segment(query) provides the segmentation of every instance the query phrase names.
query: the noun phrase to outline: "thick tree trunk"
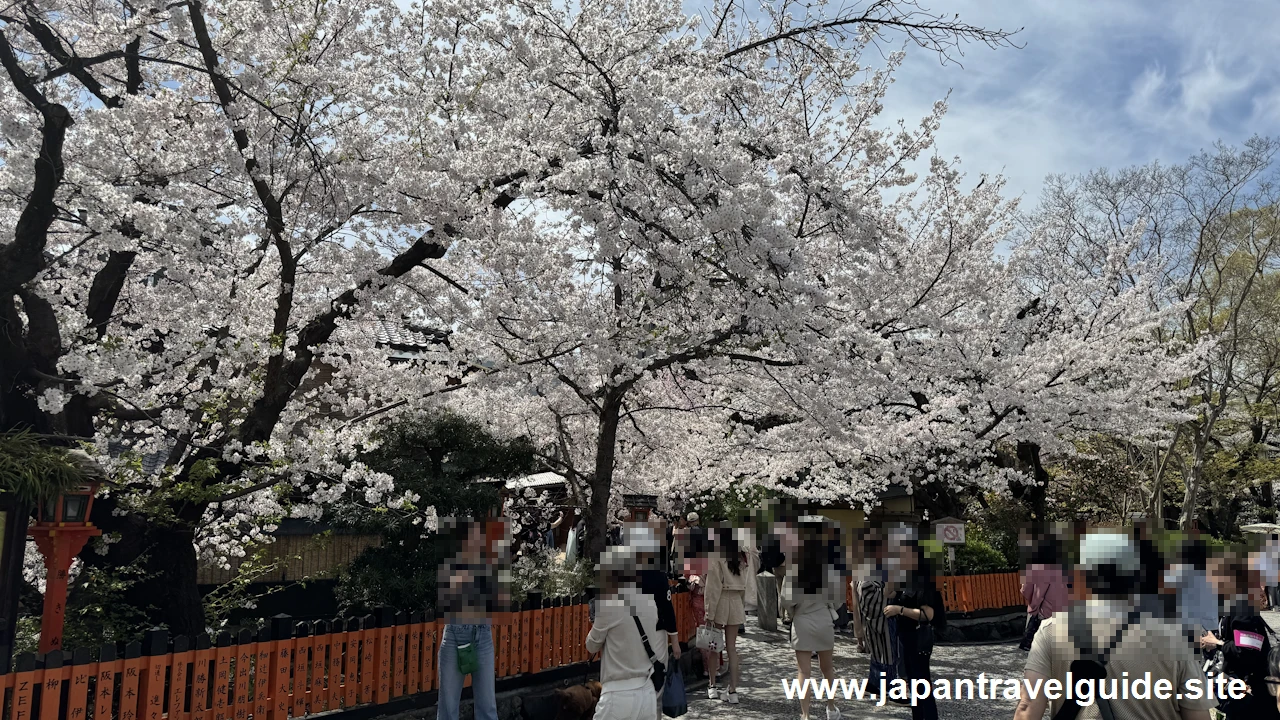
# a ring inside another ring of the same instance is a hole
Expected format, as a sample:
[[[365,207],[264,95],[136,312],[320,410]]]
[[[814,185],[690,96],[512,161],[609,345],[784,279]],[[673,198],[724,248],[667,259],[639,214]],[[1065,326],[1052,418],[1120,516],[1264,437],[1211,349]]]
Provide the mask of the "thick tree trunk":
[[[606,395],[602,404],[598,425],[595,471],[590,483],[591,493],[587,516],[587,541],[585,545],[585,557],[596,561],[605,548],[609,522],[609,501],[611,492],[616,452],[617,435],[623,391],[610,390]]]
[[[1277,512],[1275,495],[1273,483],[1269,479],[1255,485],[1250,484],[1248,488],[1251,496],[1258,507],[1258,522],[1276,523]],[[1250,462],[1261,457],[1267,435],[1267,427],[1261,419],[1254,419],[1251,423],[1251,442],[1248,448],[1237,461],[1231,475],[1233,479],[1245,471]]]
[[[12,647],[19,613],[19,596],[18,589],[22,584],[22,571],[29,515],[32,507],[24,503],[14,502],[5,508],[7,515],[0,544],[4,549],[0,559],[0,608],[0,646]],[[0,657],[0,665],[7,659]]]
[[[1255,495],[1255,501],[1258,507],[1258,518],[1260,522],[1271,523],[1275,523],[1277,518],[1277,511],[1275,494],[1272,482],[1268,479],[1259,484],[1253,494]]]
[[[1039,444],[1020,441],[1017,446],[1017,454],[1019,463],[1024,471],[1030,475],[1033,482],[1015,489],[1014,495],[1026,505],[1034,521],[1042,521],[1046,519],[1047,513],[1047,488],[1050,478],[1041,461]]]
[[[197,556],[194,544],[194,533],[191,529],[152,527],[145,533],[149,547],[143,567],[152,581],[135,585],[132,604],[142,608],[149,602],[153,608],[148,614],[154,623],[168,628],[171,634],[193,637],[206,631],[204,610],[197,584]]]
[[[116,505],[112,498],[102,498],[94,504],[95,523],[106,533],[119,533],[120,541],[110,545],[105,557],[88,551],[81,556],[87,564],[103,568],[137,567],[144,575],[124,592],[127,602],[145,613],[150,624],[168,628],[172,634],[195,635],[206,631],[203,603],[197,585],[198,562],[194,542],[196,521],[204,510],[195,506],[184,508],[178,513],[177,522],[161,525],[139,515],[129,514],[117,516],[114,512]]]

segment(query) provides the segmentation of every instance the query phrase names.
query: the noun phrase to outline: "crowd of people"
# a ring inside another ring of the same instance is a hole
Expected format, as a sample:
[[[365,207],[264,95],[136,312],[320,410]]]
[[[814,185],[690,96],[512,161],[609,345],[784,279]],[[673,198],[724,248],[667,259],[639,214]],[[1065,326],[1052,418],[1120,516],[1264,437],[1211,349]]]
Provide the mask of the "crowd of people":
[[[823,517],[775,514],[766,522],[703,526],[697,513],[687,513],[669,524],[661,520],[627,523],[614,532],[599,562],[599,581],[585,647],[600,659],[600,693],[594,716],[599,720],[661,720],[671,672],[684,652],[695,652],[708,681],[707,697],[733,706],[740,702],[741,667],[737,638],[749,615],[777,613],[789,635],[799,682],[820,678],[835,682],[836,629],[850,624],[859,650],[868,658],[868,688],[896,681],[934,683],[930,662],[935,638],[946,631],[947,614],[935,569],[916,528],[900,525],[860,530],[851,545],[839,527]],[[1273,605],[1280,582],[1280,538],[1248,548],[1215,547],[1195,538],[1172,540],[1141,527],[1072,533],[1048,528],[1023,537],[1022,591],[1028,617],[1019,647],[1026,655],[1024,687],[1048,687],[1086,680],[1101,682],[1097,695],[1022,693],[1014,720],[1040,720],[1048,711],[1053,719],[1211,720],[1215,708],[1228,720],[1280,720],[1280,647],[1260,613]],[[509,603],[503,581],[501,544],[487,541],[480,522],[459,521],[450,525],[461,542],[456,556],[442,567],[440,606],[448,620],[439,651],[441,720],[456,720],[464,675],[471,674],[477,719],[497,720],[489,616]],[[685,649],[678,639],[672,589],[689,590],[697,638]],[[1183,691],[1155,698],[1146,693],[1106,692],[1107,682],[1145,677]],[[909,705],[913,720],[938,719],[937,701],[932,697],[887,699]],[[800,696],[800,717],[809,720],[816,704],[829,720],[843,717],[834,700]],[[1234,680],[1240,692],[1188,691]]]
[[[737,640],[749,614],[777,612],[788,631],[799,681],[812,677],[815,659],[821,677],[833,681],[836,628],[852,622],[861,647],[872,657],[870,682],[877,687],[881,680],[931,680],[929,661],[935,635],[945,629],[945,609],[930,560],[914,531],[904,525],[866,533],[856,547],[848,547],[839,526],[822,517],[774,512],[768,523],[745,518],[736,525],[703,526],[694,511],[668,524],[661,521],[629,526],[614,535],[601,563],[601,594],[587,649],[602,652],[602,695],[595,717],[604,720],[662,717],[663,684],[654,680],[652,690],[640,681],[660,673],[642,660],[668,667],[679,658],[680,644],[676,639],[670,604],[671,587],[688,587],[697,634],[693,649],[708,680],[707,697],[733,706],[740,702],[741,665]],[[936,703],[929,699],[912,706],[913,718],[938,718]],[[834,700],[823,700],[827,720],[843,717]],[[640,707],[650,691],[657,691],[655,713]],[[801,717],[811,718],[813,698],[801,698]],[[627,659],[610,660],[609,643],[613,643]],[[644,652],[646,646],[670,648],[665,656]],[[847,590],[857,598],[855,609],[846,604]],[[776,598],[759,597],[763,587],[778,594]],[[765,573],[774,582],[762,584],[757,580]]]
[[[1109,682],[1146,677],[1170,683],[1166,697],[1117,695],[1093,697],[1089,709],[1077,698],[1021,697],[1014,720],[1039,720],[1048,709],[1054,718],[1112,717],[1145,720],[1210,720],[1214,709],[1228,720],[1280,720],[1280,647],[1275,647],[1273,632],[1259,613],[1270,606],[1279,579],[1275,561],[1280,552],[1276,536],[1252,547],[1211,546],[1197,537],[1163,542],[1142,527],[1092,530],[1075,539],[1050,532],[1030,541],[1030,559],[1024,572],[1023,592],[1029,617],[1021,648],[1028,652],[1024,682],[1036,683],[1091,675]],[[1233,682],[1239,691],[1226,692]]]

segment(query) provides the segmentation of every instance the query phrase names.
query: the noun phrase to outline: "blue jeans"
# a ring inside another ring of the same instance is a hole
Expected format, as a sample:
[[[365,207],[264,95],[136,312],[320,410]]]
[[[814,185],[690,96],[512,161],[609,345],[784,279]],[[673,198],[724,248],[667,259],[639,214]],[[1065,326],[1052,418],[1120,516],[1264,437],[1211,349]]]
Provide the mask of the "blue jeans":
[[[457,646],[473,642],[477,646],[478,668],[472,675],[472,685],[474,704],[474,716],[476,720],[497,720],[495,664],[495,654],[490,625],[451,624],[446,626],[442,635],[438,659],[439,686],[437,712],[437,720],[458,720],[460,701],[463,688],[464,677],[458,669]]]

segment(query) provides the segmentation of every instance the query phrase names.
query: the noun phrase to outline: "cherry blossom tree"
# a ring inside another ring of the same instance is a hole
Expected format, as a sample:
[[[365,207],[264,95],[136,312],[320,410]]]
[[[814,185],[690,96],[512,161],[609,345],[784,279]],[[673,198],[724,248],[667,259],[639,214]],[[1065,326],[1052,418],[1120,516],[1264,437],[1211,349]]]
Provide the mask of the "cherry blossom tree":
[[[1166,318],[1151,308],[1147,286],[1117,287],[1114,276],[1061,279],[1044,287],[1027,282],[1027,266],[1048,267],[1040,241],[1030,242],[1007,264],[995,260],[995,245],[1013,230],[1013,208],[1001,200],[995,178],[966,193],[957,167],[930,155],[943,106],[916,126],[884,129],[879,117],[899,54],[884,67],[864,67],[862,53],[876,38],[869,28],[844,38],[780,26],[761,27],[725,6],[711,24],[687,21],[671,6],[632,7],[621,32],[584,9],[533,12],[523,21],[551,42],[503,76],[523,87],[541,87],[534,112],[575,117],[593,133],[528,137],[529,150],[544,159],[545,171],[520,178],[507,189],[513,221],[457,247],[449,262],[461,285],[446,307],[464,308],[455,345],[470,358],[485,358],[486,370],[453,399],[477,412],[499,407],[508,431],[539,437],[547,465],[565,474],[589,500],[589,551],[599,551],[617,486],[678,497],[747,481],[781,486],[812,497],[871,501],[886,484],[1024,483],[993,462],[1001,444],[1032,443],[1062,447],[1064,436],[1108,425],[1144,433],[1170,412],[1166,381],[1183,368],[1186,354],[1155,350],[1153,331]],[[549,67],[560,69],[553,84],[543,86]],[[1115,272],[1141,275],[1143,268],[1124,266]],[[928,158],[922,178],[911,170]]]
[[[401,67],[402,55],[420,42],[393,4],[178,3],[169,6],[87,3],[18,3],[1,16],[0,61],[6,72],[0,209],[14,238],[1,247],[3,428],[33,428],[52,443],[89,438],[119,477],[97,518],[113,541],[92,562],[141,563],[150,576],[135,598],[177,633],[204,631],[195,578],[198,544],[210,559],[240,552],[284,513],[308,513],[353,486],[362,487],[369,502],[395,502],[390,478],[344,461],[360,437],[344,423],[426,370],[391,366],[373,343],[372,322],[398,302],[396,281],[445,251],[453,220],[466,205],[459,173],[430,154],[438,140],[416,110],[432,78]]]
[[[909,191],[909,164],[926,153],[941,109],[917,128],[876,125],[892,70],[863,65],[863,49],[902,37],[950,59],[966,41],[1006,45],[1010,36],[932,15],[912,3],[879,0],[854,11],[782,2],[748,16],[737,3],[717,4],[691,19],[676,2],[432,2],[406,9],[382,0],[311,4],[221,0],[142,5],[104,0],[29,0],[0,13],[1,131],[0,210],[14,237],[0,245],[0,430],[32,428],[51,444],[90,440],[118,477],[99,516],[110,541],[85,562],[141,563],[149,577],[134,596],[175,633],[204,630],[195,577],[198,550],[212,561],[240,553],[286,514],[313,516],[359,489],[366,503],[399,503],[392,479],[350,460],[369,445],[375,423],[460,390],[512,403],[484,408],[498,420],[539,434],[556,466],[588,480],[594,520],[603,522],[617,466],[645,468],[633,481],[679,481],[744,452],[778,478],[795,475],[756,435],[832,431],[777,404],[847,363],[850,343],[831,342],[850,292],[869,276],[854,267],[897,243]],[[408,309],[454,332],[452,362],[391,364],[375,343],[377,327]],[[955,218],[982,215],[986,192],[956,203]],[[929,194],[953,191],[956,177],[935,166]],[[646,433],[639,416],[666,407],[661,434]]]
[[[1280,245],[1274,206],[1280,197],[1275,161],[1280,141],[1255,136],[1237,148],[1220,145],[1175,165],[1154,164],[1111,171],[1099,169],[1078,177],[1052,177],[1031,220],[1046,231],[1045,251],[1057,255],[1056,272],[1097,277],[1115,272],[1115,248],[1127,251],[1126,263],[1147,268],[1153,309],[1176,309],[1158,330],[1161,339],[1205,346],[1204,362],[1187,375],[1191,391],[1183,400],[1184,416],[1160,437],[1139,445],[1150,488],[1148,515],[1161,520],[1164,512],[1163,481],[1168,471],[1182,469],[1184,489],[1180,522],[1185,528],[1195,521],[1206,464],[1215,446],[1223,445],[1218,430],[1222,421],[1244,422],[1261,439],[1261,426],[1249,420],[1252,404],[1265,407],[1275,372],[1268,309]],[[1170,461],[1181,455],[1183,468]],[[1125,286],[1138,281],[1120,277]]]

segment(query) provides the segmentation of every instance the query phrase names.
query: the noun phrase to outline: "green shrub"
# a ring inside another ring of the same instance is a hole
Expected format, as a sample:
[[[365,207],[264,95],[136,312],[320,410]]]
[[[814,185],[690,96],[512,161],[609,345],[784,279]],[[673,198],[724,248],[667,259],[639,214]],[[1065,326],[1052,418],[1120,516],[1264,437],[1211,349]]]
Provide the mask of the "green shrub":
[[[961,574],[974,574],[1000,572],[1008,571],[1010,567],[1007,559],[1003,553],[985,541],[972,535],[966,535],[966,545],[956,547],[956,573]]]

